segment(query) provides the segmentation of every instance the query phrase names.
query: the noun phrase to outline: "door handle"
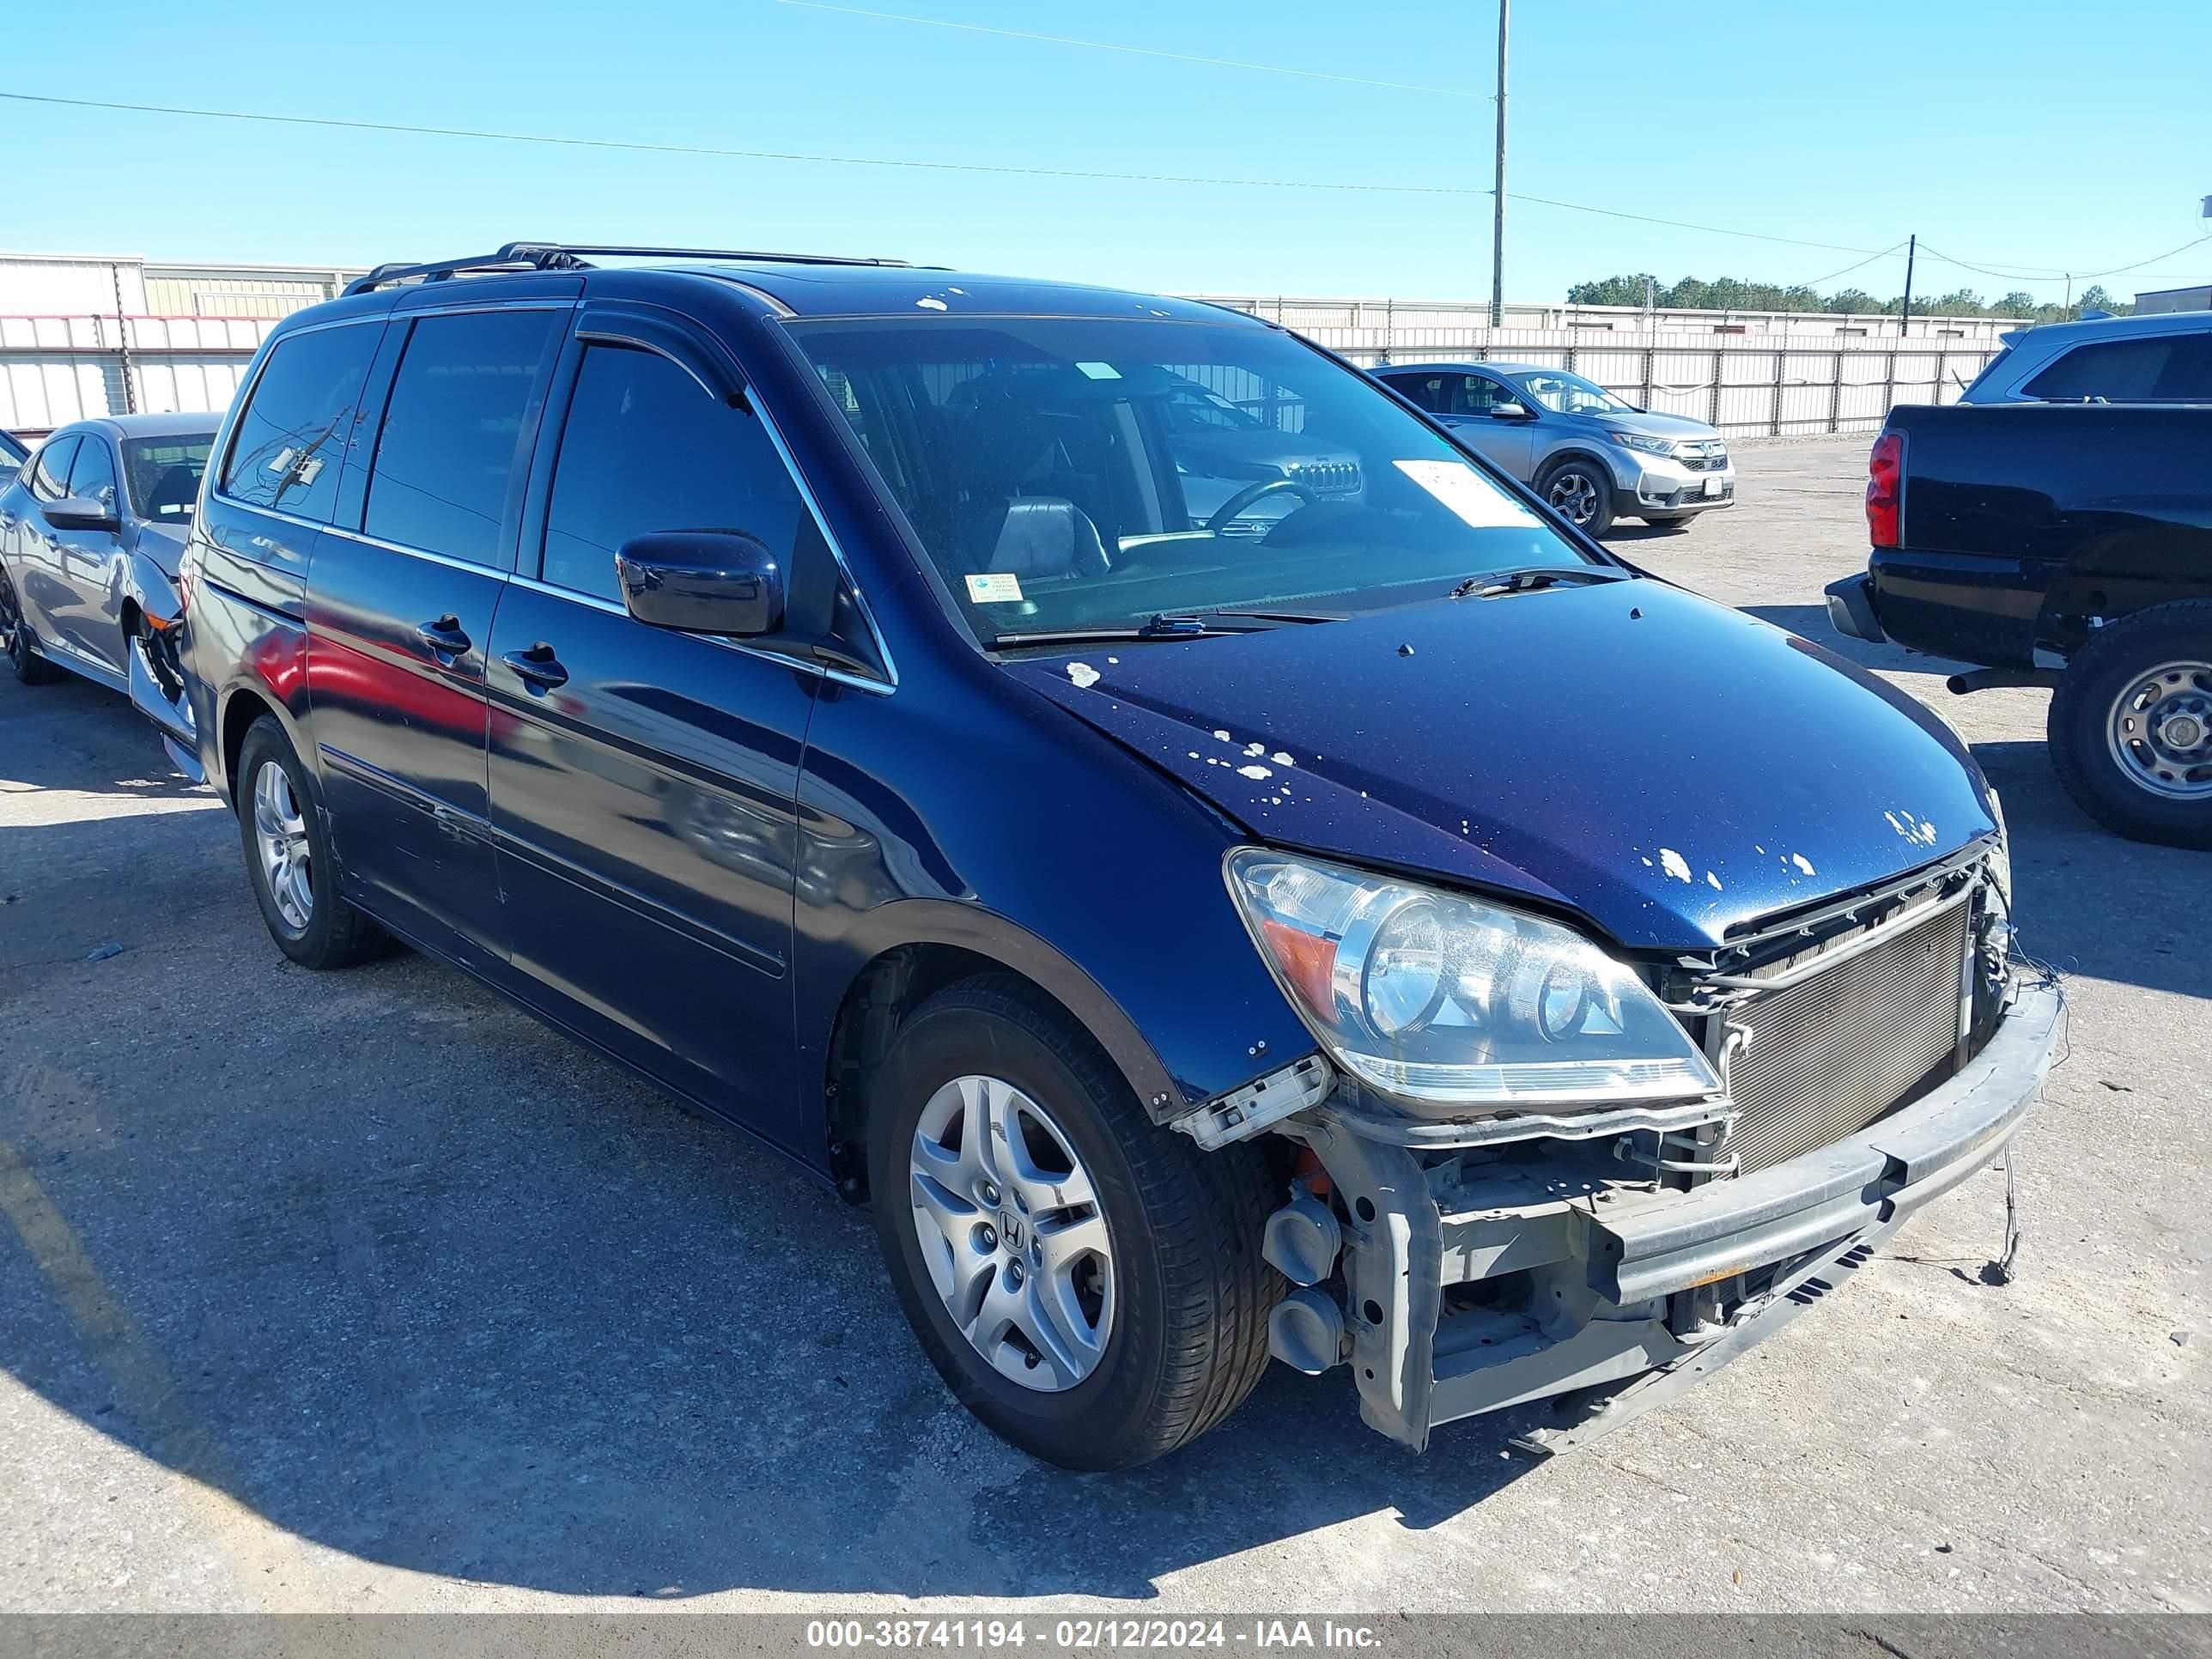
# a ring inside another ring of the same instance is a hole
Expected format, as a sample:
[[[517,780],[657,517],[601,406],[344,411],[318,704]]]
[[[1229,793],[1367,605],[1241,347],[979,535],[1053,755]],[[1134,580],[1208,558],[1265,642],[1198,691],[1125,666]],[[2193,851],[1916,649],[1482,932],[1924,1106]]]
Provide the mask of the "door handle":
[[[536,693],[564,685],[568,677],[567,670],[558,660],[551,647],[542,641],[526,650],[506,653],[501,659]]]
[[[465,653],[472,643],[453,613],[447,613],[433,622],[419,624],[416,630],[417,637],[434,650],[447,656],[458,657]]]

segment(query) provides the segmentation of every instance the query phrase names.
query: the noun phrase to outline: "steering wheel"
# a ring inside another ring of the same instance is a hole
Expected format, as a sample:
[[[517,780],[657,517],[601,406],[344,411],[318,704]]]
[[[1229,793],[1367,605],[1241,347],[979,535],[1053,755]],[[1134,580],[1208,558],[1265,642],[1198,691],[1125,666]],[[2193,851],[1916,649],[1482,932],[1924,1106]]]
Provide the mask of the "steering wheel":
[[[1251,506],[1266,496],[1280,492],[1293,493],[1300,498],[1302,505],[1311,506],[1316,499],[1315,493],[1304,485],[1288,478],[1278,477],[1256,482],[1234,495],[1206,520],[1205,530],[1217,536]]]

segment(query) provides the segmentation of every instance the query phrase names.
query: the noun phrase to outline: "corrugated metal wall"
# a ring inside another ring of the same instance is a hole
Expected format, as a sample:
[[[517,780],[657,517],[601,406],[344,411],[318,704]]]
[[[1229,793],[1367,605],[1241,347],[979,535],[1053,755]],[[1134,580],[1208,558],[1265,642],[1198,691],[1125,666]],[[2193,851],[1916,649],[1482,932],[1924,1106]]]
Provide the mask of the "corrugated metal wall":
[[[226,409],[254,351],[274,324],[271,319],[82,316],[0,317],[0,427],[29,436],[88,416],[126,412],[165,412]]]

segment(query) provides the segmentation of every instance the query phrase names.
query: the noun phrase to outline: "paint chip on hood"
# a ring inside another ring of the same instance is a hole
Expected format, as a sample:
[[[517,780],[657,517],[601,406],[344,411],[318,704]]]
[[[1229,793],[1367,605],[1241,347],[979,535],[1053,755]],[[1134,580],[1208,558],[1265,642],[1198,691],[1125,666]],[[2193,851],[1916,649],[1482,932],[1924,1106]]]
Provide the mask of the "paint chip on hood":
[[[1066,666],[1066,672],[1071,681],[1079,688],[1087,688],[1097,683],[1101,677],[1098,672],[1087,664],[1078,662],[1071,662]]]
[[[1661,865],[1667,875],[1687,884],[1692,883],[1692,877],[1687,862],[1680,854],[1674,849],[1663,848],[1660,849]]]

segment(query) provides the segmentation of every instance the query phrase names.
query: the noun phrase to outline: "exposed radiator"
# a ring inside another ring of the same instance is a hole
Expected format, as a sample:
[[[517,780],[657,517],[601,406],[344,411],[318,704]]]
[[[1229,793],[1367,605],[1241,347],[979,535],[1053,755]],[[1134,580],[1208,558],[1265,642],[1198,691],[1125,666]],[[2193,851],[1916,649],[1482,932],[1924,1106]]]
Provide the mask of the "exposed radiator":
[[[1972,904],[1962,901],[1788,988],[1759,994],[1734,1011],[1731,1022],[1750,1028],[1751,1039],[1734,1054],[1728,1079],[1741,1115],[1723,1148],[1748,1173],[1831,1144],[1864,1127],[1951,1066],[1960,1033],[1960,994]]]

